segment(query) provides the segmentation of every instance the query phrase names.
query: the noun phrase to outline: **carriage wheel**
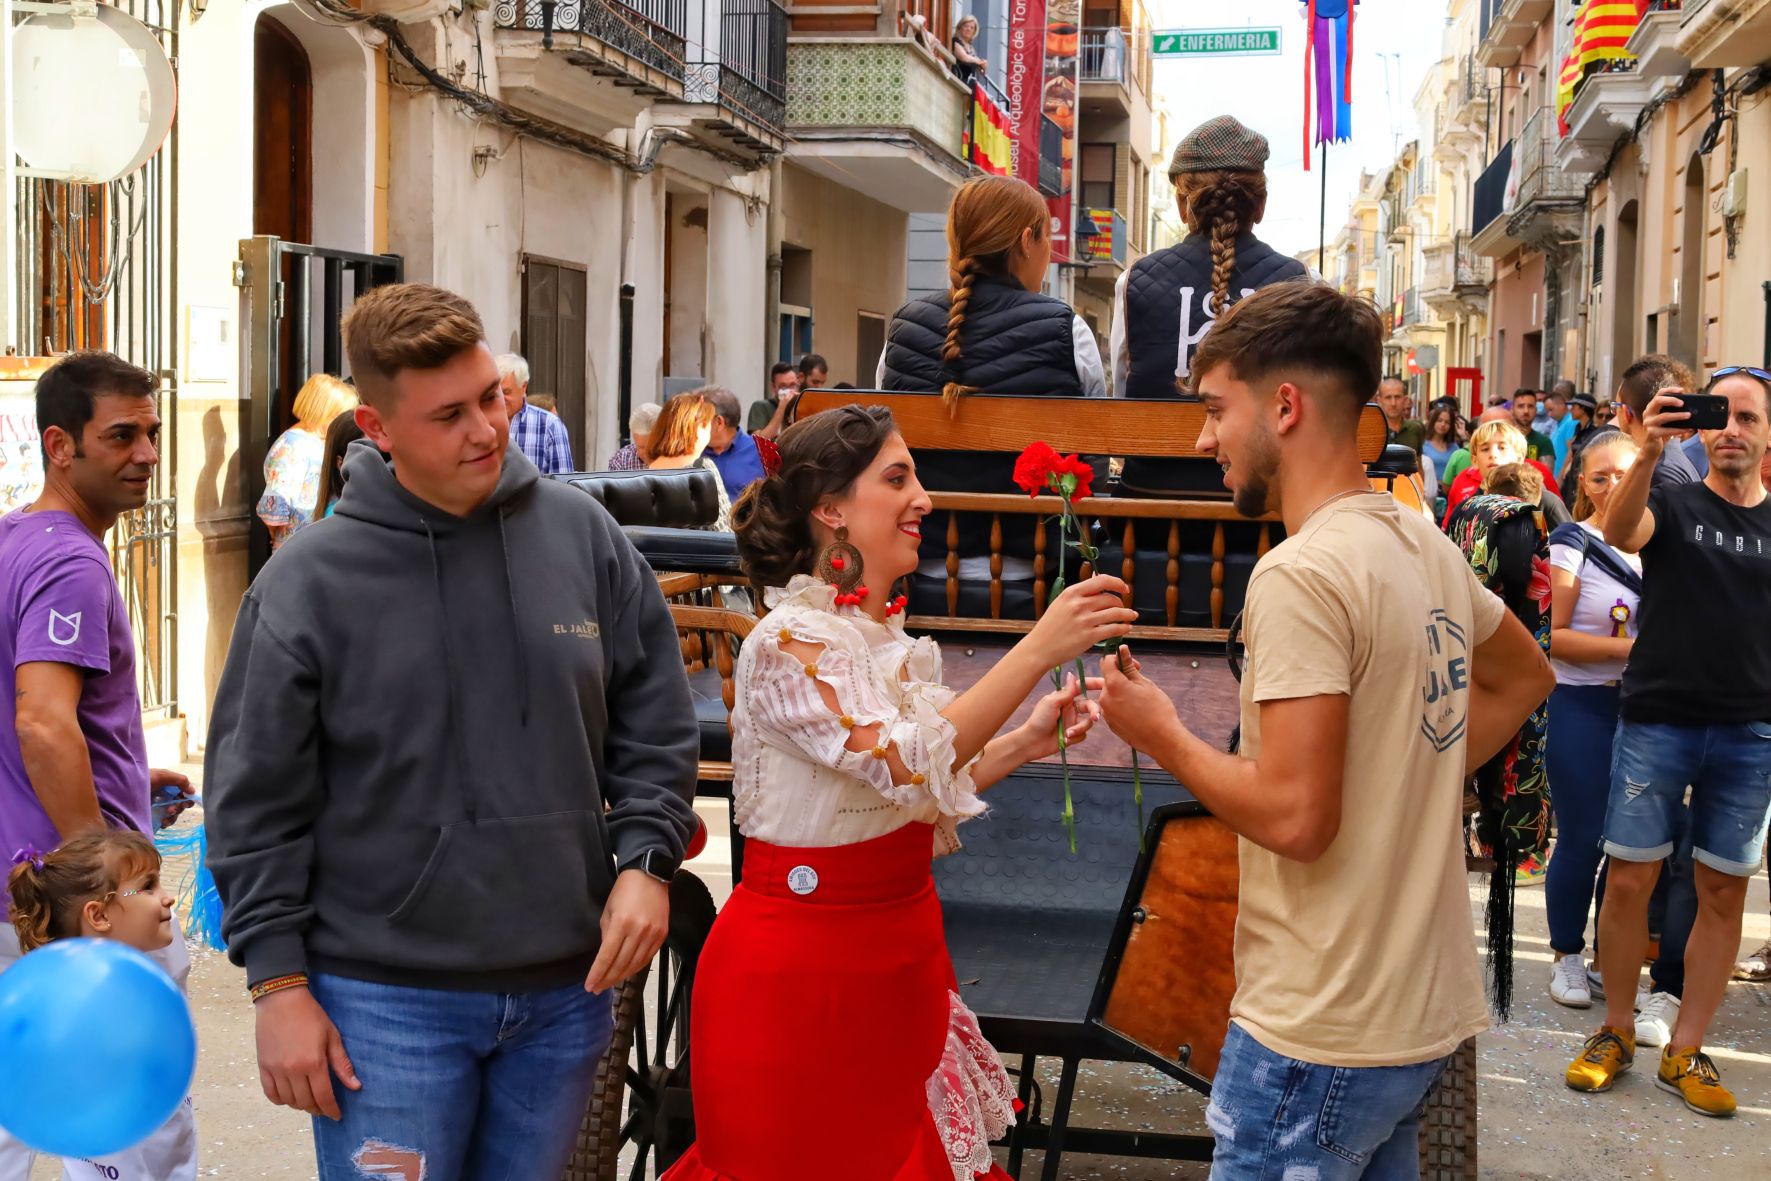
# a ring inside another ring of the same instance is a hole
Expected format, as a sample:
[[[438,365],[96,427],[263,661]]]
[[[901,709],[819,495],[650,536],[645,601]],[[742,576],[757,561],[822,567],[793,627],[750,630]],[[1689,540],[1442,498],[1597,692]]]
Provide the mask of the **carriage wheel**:
[[[660,1174],[690,1146],[694,1137],[689,1088],[689,1009],[695,965],[716,913],[707,885],[691,873],[680,872],[671,884],[670,931],[656,961],[623,984],[616,998],[614,1037],[598,1067],[590,1104],[563,1181],[617,1181],[621,1147],[631,1143],[636,1149],[630,1177],[636,1181],[646,1176],[649,1159]],[[648,983],[653,1017],[648,1020]],[[623,1093],[629,1097],[623,1120]]]
[[[1422,1181],[1477,1181],[1477,1101],[1478,1071],[1475,1039],[1463,1043],[1454,1054],[1447,1069],[1429,1096],[1419,1127],[1420,1175]]]

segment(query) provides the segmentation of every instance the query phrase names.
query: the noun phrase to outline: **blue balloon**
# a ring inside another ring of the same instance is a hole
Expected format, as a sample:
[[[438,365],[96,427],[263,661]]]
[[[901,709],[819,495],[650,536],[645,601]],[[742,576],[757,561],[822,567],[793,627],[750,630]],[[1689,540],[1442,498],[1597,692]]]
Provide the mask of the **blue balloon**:
[[[170,1118],[189,1091],[196,1064],[196,1037],[188,1004],[167,973],[141,952],[111,940],[75,939],[51,943],[24,956],[0,975],[0,1127],[37,1151],[69,1158],[88,1158],[119,1152],[144,1140]]]

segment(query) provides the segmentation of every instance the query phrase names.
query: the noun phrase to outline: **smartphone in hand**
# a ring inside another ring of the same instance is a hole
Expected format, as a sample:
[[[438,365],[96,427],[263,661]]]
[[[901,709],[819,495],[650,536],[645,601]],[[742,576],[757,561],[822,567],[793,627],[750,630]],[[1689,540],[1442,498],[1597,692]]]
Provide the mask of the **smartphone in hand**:
[[[1690,416],[1681,426],[1699,430],[1720,430],[1727,426],[1730,415],[1729,399],[1723,395],[1687,394],[1678,395],[1683,408]]]

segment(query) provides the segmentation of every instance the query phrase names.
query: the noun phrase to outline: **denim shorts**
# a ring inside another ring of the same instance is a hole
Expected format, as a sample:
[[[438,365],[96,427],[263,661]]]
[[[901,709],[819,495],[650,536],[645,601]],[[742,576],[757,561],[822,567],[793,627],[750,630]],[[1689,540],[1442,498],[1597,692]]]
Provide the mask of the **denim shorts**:
[[[1221,1056],[1206,1117],[1215,1142],[1209,1181],[1416,1181],[1419,1175],[1418,1127],[1429,1093],[1450,1062],[1450,1057],[1395,1067],[1333,1067],[1297,1061],[1270,1050],[1232,1021]]]
[[[1746,877],[1756,873],[1765,846],[1767,815],[1771,810],[1771,724],[1757,722],[1693,726],[1625,721],[1619,723],[1613,754],[1611,785],[1604,830],[1604,851],[1619,861],[1655,862],[1672,852],[1677,842],[1679,813],[1689,785],[1693,858],[1720,873]]]

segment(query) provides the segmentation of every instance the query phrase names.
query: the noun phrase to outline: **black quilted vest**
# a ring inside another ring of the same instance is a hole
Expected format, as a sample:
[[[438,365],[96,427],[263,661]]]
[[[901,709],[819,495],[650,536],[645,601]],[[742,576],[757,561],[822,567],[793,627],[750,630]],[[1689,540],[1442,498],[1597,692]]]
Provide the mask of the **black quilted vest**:
[[[992,394],[1078,396],[1082,392],[1074,361],[1073,308],[1057,299],[1028,291],[1011,278],[982,277],[975,281],[961,337],[962,358],[950,371],[940,356],[947,334],[950,298],[946,292],[911,301],[894,314],[887,339],[885,390],[912,392],[940,391],[949,380]]]
[[[945,292],[909,302],[894,315],[888,331],[883,389],[904,392],[938,392],[951,380],[989,394],[1029,396],[1081,396],[1082,388],[1074,360],[1074,309],[1060,300],[1027,290],[1012,278],[982,277],[975,281],[961,337],[962,361],[950,369],[942,359],[951,299]],[[931,491],[1013,492],[1013,456],[973,451],[915,452],[919,480]],[[989,518],[961,517],[960,552],[965,557],[989,556]],[[934,513],[924,521],[923,560],[946,558],[947,513]],[[1030,558],[1034,549],[1031,529],[1015,529],[1003,539],[1003,553]]]
[[[1130,366],[1124,397],[1167,400],[1182,397],[1176,384],[1188,375],[1193,352],[1213,323],[1218,310],[1211,305],[1210,235],[1195,232],[1178,244],[1140,259],[1132,268],[1127,279],[1124,310]],[[1220,474],[1214,463],[1128,458],[1122,478],[1127,491],[1147,494],[1223,492]],[[1248,232],[1238,236],[1229,295],[1232,303],[1262,286],[1305,276],[1308,268],[1295,259],[1278,253]]]

